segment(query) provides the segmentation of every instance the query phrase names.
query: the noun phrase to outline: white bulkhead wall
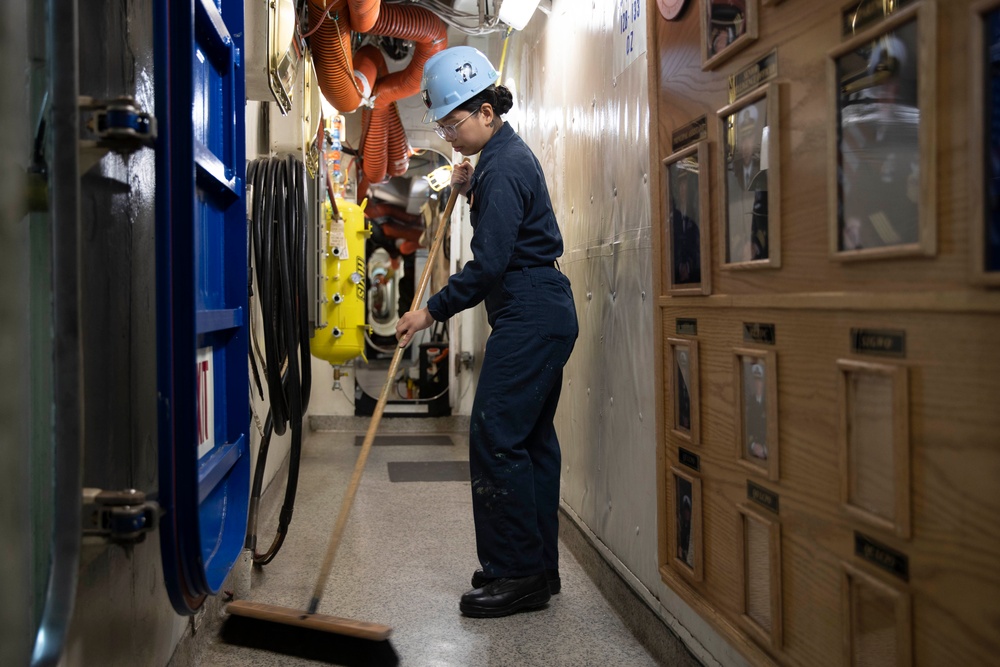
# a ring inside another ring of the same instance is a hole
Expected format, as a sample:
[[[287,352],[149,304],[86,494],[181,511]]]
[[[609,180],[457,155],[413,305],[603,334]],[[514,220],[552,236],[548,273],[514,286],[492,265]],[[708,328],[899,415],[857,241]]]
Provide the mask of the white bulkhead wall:
[[[654,377],[654,303],[652,265],[651,195],[659,180],[651,169],[649,99],[645,41],[647,2],[638,2],[640,15],[622,35],[621,11],[630,11],[634,3],[621,0],[554,0],[550,13],[537,12],[523,31],[512,36],[502,77],[515,94],[516,106],[508,118],[541,161],[566,247],[560,265],[571,281],[580,324],[580,336],[565,372],[564,387],[556,422],[563,455],[561,495],[565,508],[608,549],[613,564],[705,663],[745,664],[745,660],[704,621],[661,582],[657,561],[656,411]],[[633,52],[631,65],[617,50],[626,49],[625,36],[632,31],[644,33],[631,38],[643,52]]]

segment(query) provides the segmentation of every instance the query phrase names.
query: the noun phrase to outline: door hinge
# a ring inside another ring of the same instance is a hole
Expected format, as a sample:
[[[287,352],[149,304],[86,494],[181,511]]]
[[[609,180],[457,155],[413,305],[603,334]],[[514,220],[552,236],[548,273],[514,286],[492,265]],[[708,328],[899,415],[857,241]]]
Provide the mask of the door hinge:
[[[111,491],[86,487],[83,491],[82,518],[83,536],[102,538],[118,544],[137,544],[143,541],[147,533],[156,529],[160,512],[159,506],[155,501],[147,501],[145,493],[134,489]]]
[[[81,96],[79,100],[80,118],[80,173],[83,174],[108,153],[113,152],[126,156],[142,148],[154,146],[157,135],[156,117],[139,109],[132,97],[120,97],[107,100],[100,100],[87,96]]]

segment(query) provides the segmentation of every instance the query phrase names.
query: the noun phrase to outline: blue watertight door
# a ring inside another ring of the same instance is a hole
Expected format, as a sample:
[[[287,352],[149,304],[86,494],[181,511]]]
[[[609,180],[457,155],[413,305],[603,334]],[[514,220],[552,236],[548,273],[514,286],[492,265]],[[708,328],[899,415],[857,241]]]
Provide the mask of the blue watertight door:
[[[156,165],[157,327],[159,426],[159,501],[164,511],[160,533],[166,587],[175,610],[189,615],[199,608],[207,595],[216,593],[239,555],[245,535],[249,489],[249,411],[247,297],[247,231],[243,174],[245,162],[245,82],[242,61],[244,0],[155,0],[156,114],[159,127]]]

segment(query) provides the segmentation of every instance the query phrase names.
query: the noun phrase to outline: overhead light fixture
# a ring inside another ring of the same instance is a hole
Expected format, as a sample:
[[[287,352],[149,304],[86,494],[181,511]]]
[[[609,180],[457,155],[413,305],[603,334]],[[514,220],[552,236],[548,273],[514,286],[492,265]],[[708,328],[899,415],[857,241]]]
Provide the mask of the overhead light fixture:
[[[499,10],[499,20],[516,30],[522,30],[528,22],[539,4],[539,0],[503,0]]]

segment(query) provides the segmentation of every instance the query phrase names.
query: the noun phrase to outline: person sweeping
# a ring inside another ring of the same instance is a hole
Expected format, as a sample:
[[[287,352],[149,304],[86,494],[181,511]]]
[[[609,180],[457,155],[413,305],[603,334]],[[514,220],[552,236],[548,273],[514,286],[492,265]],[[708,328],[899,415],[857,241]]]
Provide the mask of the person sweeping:
[[[460,612],[471,617],[497,617],[544,606],[561,587],[558,569],[558,512],[561,453],[553,421],[561,391],[563,369],[573,349],[579,330],[570,283],[555,264],[563,252],[563,243],[540,164],[531,151],[501,117],[513,107],[511,91],[495,83],[499,75],[485,55],[472,47],[458,46],[439,52],[426,62],[421,88],[427,111],[424,121],[436,123],[435,131],[463,156],[481,155],[475,168],[468,161],[455,167],[451,185],[468,198],[471,214],[473,259],[428,301],[427,307],[407,313],[398,321],[396,332],[400,347],[408,345],[416,332],[485,301],[491,331],[486,346],[470,421],[470,471],[477,550],[481,568],[472,575],[472,589],[460,597]]]

